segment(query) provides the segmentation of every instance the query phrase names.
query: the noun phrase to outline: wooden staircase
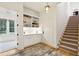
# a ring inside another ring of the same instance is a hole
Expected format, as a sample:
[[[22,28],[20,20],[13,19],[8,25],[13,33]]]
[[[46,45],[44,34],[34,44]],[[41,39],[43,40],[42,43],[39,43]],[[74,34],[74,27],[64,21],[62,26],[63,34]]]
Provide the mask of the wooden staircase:
[[[71,55],[75,55],[73,56],[78,55],[78,27],[79,19],[79,15],[77,16],[70,16],[68,23],[62,36],[60,41],[59,48],[61,50],[66,51],[63,53],[67,53],[66,52]]]

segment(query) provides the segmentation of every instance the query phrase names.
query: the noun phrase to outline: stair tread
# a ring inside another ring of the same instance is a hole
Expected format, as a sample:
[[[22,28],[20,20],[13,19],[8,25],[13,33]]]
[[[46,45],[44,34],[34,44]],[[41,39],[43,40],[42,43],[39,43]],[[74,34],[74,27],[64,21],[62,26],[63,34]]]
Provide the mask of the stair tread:
[[[78,31],[74,30],[76,31],[68,30],[63,31],[65,32],[74,33],[78,33]]]
[[[70,50],[77,51],[79,49],[75,49],[67,46],[61,45],[59,46],[62,47],[66,48]]]
[[[77,31],[79,29],[77,28],[66,28],[65,30]]]
[[[64,30],[67,31],[79,31],[77,30]]]
[[[78,33],[65,33],[67,32],[63,33],[65,35],[76,36],[78,36]]]
[[[77,31],[79,30],[75,30],[71,29],[73,30],[68,30],[71,31]]]
[[[70,24],[72,25],[67,25],[67,27],[78,27],[78,25],[74,25]]]
[[[70,32],[72,33],[66,32],[66,34],[77,34],[79,33],[74,33]]]
[[[77,42],[79,40],[75,40],[67,38],[60,38],[63,39],[72,41],[76,41]]]
[[[73,43],[69,42],[61,41],[61,43],[70,44],[68,45],[78,46],[78,44]]]
[[[76,27],[77,28],[71,27],[66,27],[66,29],[79,29]]]
[[[68,26],[65,28],[78,28],[78,26]]]
[[[59,49],[61,54],[62,51],[64,54],[64,55],[69,56],[77,56],[77,52],[70,51],[67,49],[65,49],[61,47]]]
[[[65,28],[78,28],[78,26],[68,26]]]
[[[78,49],[78,46],[70,45],[62,42],[61,45],[67,46],[75,49]]]
[[[77,43],[79,42],[70,40],[62,39],[62,41],[69,42],[75,44],[79,44]]]
[[[68,35],[64,35],[62,36],[73,37],[78,38],[78,36],[74,36]]]
[[[78,34],[68,34],[64,33],[64,35],[75,36],[77,36],[78,38]]]

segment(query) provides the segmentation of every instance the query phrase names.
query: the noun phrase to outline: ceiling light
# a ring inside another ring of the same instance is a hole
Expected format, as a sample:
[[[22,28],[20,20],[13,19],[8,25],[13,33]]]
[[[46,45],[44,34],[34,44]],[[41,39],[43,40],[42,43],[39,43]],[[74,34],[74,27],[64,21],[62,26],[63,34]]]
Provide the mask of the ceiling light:
[[[45,7],[45,11],[47,14],[50,7],[47,2],[47,5]]]

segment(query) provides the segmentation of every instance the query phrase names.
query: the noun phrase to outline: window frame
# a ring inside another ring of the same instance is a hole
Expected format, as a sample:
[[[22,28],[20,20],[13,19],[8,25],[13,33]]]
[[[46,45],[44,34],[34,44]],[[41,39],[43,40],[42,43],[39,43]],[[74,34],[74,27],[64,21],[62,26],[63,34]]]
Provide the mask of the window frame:
[[[8,28],[9,29],[9,33],[14,33],[15,32],[15,21],[14,20],[8,20],[9,23],[8,25],[9,25],[9,28]],[[13,22],[13,24],[10,23]],[[10,27],[11,26],[11,27]],[[12,27],[13,26],[13,27]],[[13,30],[12,29],[13,29]],[[12,30],[12,31],[11,30]]]
[[[4,32],[1,33],[1,30],[0,30],[0,34],[6,34],[7,33],[7,19],[4,19],[4,18],[0,18],[0,21],[5,21],[5,23],[2,25],[0,27],[1,29],[3,29],[2,31]],[[3,26],[3,27],[2,26]],[[2,27],[2,28],[1,27]]]

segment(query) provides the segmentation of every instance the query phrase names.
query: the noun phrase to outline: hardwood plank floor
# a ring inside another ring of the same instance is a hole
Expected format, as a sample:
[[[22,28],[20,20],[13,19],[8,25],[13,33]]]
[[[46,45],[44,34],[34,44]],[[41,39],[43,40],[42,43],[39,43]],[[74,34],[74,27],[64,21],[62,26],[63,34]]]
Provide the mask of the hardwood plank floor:
[[[27,47],[18,53],[13,56],[63,56],[63,54],[59,52],[53,48],[52,48],[45,44],[41,43],[35,45],[28,47]]]
[[[15,49],[2,53],[0,53],[0,56],[64,56],[68,55],[68,56],[70,55],[62,51],[62,49],[56,49],[47,45],[43,43],[39,43],[25,48],[23,50],[19,50]]]

